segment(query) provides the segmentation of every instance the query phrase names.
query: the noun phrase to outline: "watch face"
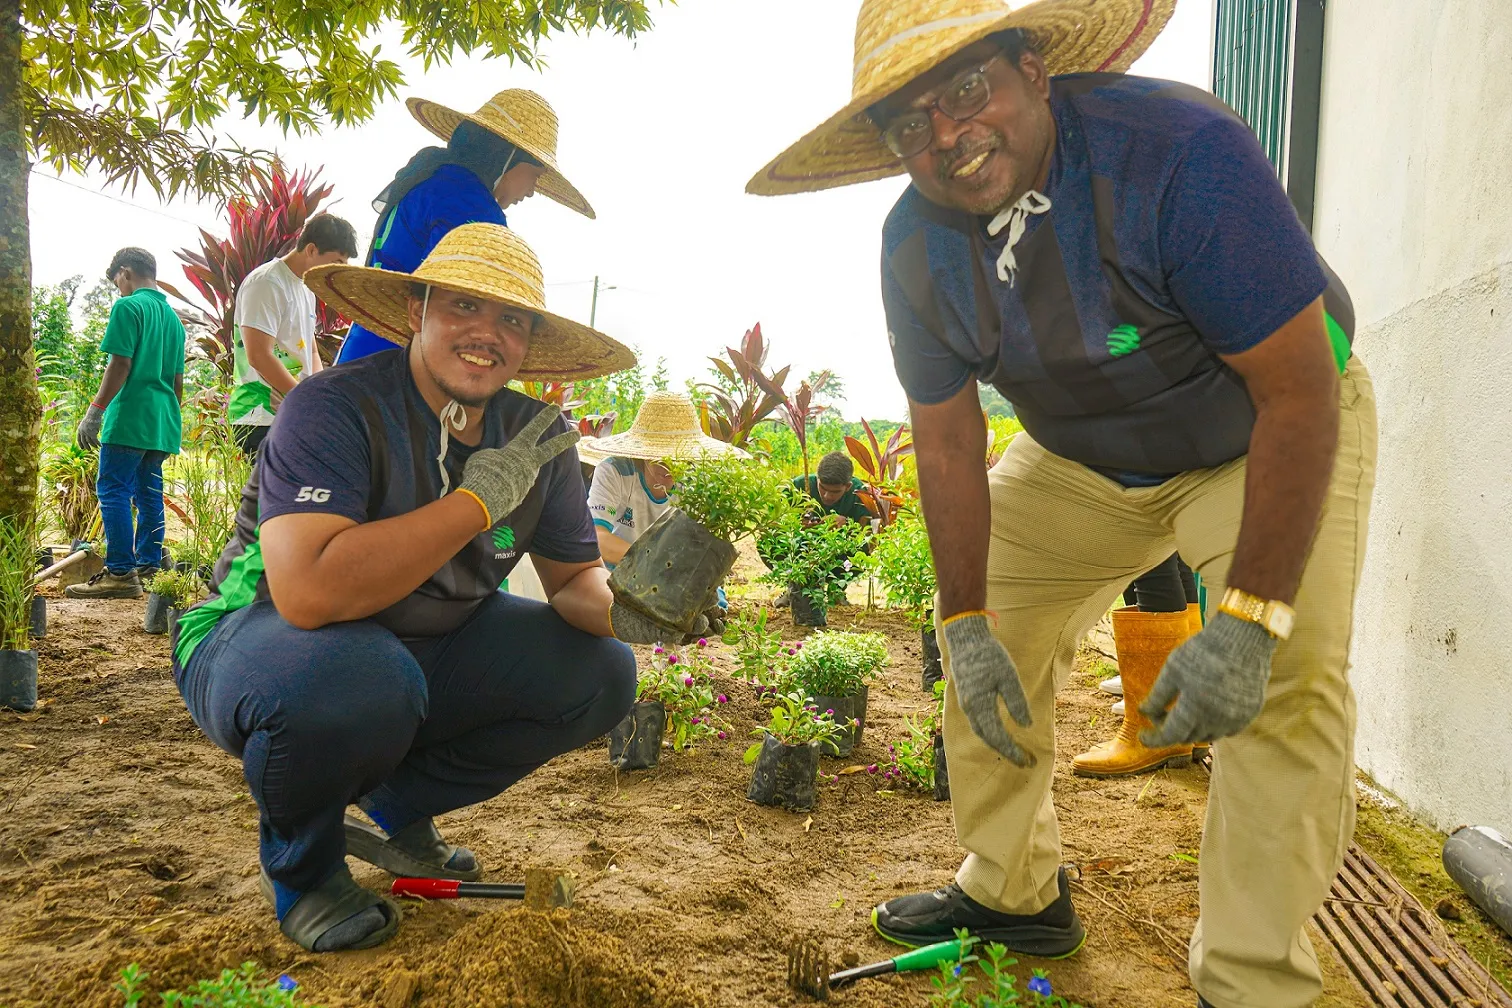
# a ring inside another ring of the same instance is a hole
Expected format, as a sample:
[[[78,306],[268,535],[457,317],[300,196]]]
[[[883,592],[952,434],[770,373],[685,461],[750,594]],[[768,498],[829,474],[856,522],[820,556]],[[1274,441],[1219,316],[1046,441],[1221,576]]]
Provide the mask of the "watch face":
[[[1281,606],[1272,606],[1269,614],[1268,627],[1276,637],[1284,640],[1290,637],[1294,623],[1294,612],[1287,607]]]

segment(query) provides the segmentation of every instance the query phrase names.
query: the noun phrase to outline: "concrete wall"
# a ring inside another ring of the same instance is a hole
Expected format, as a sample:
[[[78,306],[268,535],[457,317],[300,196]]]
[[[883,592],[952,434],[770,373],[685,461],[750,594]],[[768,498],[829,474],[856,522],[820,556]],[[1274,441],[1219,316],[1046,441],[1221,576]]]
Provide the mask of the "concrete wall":
[[[1480,822],[1512,835],[1512,70],[1512,4],[1507,0],[1329,0],[1316,230],[1319,247],[1351,289],[1359,320],[1358,350],[1376,380],[1382,435],[1371,537],[1356,614],[1353,677],[1359,700],[1359,765],[1440,829]]]

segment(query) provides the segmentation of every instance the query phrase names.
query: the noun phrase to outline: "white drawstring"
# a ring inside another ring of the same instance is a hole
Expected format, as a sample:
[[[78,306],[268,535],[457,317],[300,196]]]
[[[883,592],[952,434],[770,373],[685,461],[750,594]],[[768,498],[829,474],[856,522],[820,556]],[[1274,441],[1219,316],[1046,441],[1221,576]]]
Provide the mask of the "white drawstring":
[[[1004,248],[997,261],[997,273],[1000,280],[1013,286],[1018,266],[1014,249],[1025,233],[1029,216],[1048,212],[1052,205],[1049,198],[1035,190],[1031,189],[1010,208],[998,214],[988,226],[989,235],[996,236],[1007,225],[1008,237]]]

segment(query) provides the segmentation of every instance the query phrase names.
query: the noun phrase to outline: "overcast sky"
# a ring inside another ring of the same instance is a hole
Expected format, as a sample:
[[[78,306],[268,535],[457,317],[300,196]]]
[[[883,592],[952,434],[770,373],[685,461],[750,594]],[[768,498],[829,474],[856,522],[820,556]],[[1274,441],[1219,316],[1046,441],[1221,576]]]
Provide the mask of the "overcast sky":
[[[845,380],[847,417],[901,418],[905,403],[891,368],[878,291],[879,226],[905,183],[895,179],[810,195],[767,198],[744,195],[745,181],[779,151],[844,105],[848,97],[856,0],[686,0],[654,11],[655,27],[634,44],[606,34],[550,40],[542,49],[549,66],[539,73],[496,60],[471,59],[426,73],[391,44],[383,54],[404,64],[408,84],[366,125],[287,139],[274,128],[232,119],[219,132],[245,146],[277,149],[291,167],[318,167],[337,190],[327,208],[353,221],[365,250],[375,220],[369,202],[416,149],[436,141],[410,117],[401,99],[414,93],[470,112],[503,87],[531,87],[553,104],[563,124],[558,163],[598,211],[592,222],[539,196],[511,209],[508,220],[543,260],[551,310],[587,322],[593,276],[616,288],[600,292],[597,328],[639,348],[646,363],[665,356],[675,379],[702,374],[713,355],[759,320],[772,346],[772,364],[793,363],[795,375],[829,367]],[[141,245],[156,255],[164,279],[183,280],[174,251],[197,245],[197,225],[224,235],[213,206],[180,200],[163,206],[147,191],[105,190],[99,179],[68,175],[66,185],[41,168],[32,176],[31,211],[34,283],[50,285],[75,274],[96,278],[119,246]],[[1172,23],[1133,71],[1209,87],[1211,0],[1181,0]]]

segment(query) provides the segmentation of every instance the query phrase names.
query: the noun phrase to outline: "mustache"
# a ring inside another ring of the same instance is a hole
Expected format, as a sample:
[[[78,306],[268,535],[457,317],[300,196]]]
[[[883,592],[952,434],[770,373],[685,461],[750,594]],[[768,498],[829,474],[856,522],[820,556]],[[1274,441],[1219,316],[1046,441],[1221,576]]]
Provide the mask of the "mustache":
[[[1003,145],[1001,136],[994,136],[985,140],[975,141],[963,141],[948,154],[941,157],[937,170],[938,182],[948,183],[957,169],[985,152],[1000,149]]]
[[[496,346],[471,343],[453,346],[452,350],[453,354],[467,353],[474,356],[492,360],[497,364],[503,365],[508,362]]]

